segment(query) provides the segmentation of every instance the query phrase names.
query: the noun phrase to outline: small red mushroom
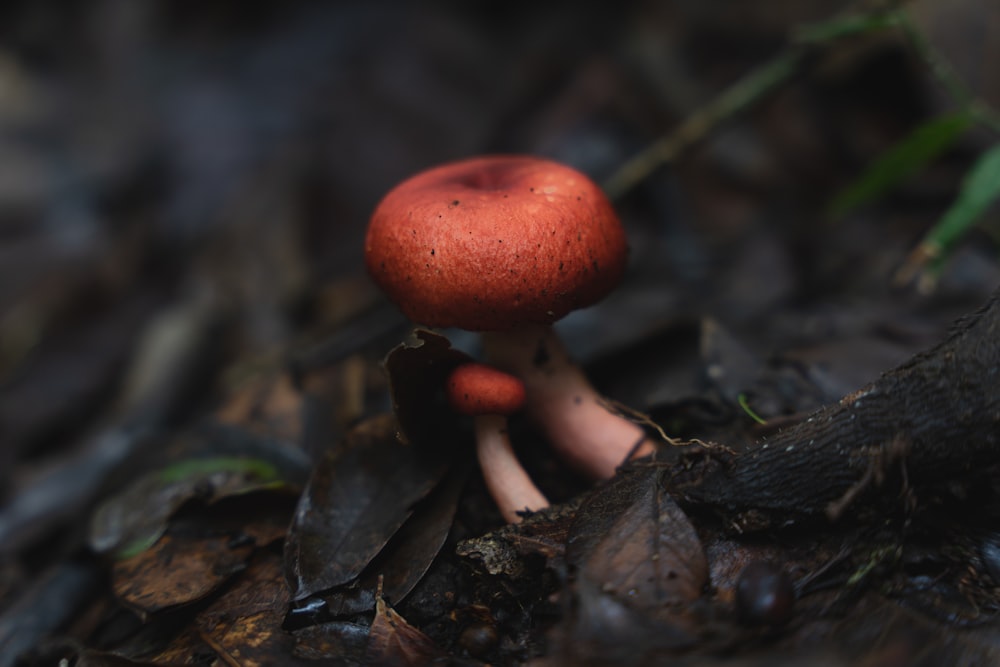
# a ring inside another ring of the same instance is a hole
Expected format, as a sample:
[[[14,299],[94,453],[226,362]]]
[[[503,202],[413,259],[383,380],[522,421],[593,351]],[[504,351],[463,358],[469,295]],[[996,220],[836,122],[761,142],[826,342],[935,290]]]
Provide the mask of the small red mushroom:
[[[624,271],[627,253],[625,233],[608,199],[594,182],[578,171],[552,161],[526,156],[494,156],[469,159],[429,169],[399,184],[384,197],[372,215],[366,238],[366,263],[374,280],[411,320],[428,325],[484,332],[483,343],[490,363],[523,379],[527,395],[527,411],[543,428],[554,448],[575,467],[594,478],[609,478],[630,454],[646,454],[653,448],[638,425],[609,412],[578,366],[572,361],[550,325],[573,310],[599,301],[617,285]]]
[[[525,387],[519,379],[495,368],[479,363],[467,363],[459,366],[450,373],[446,387],[447,395],[452,406],[458,412],[474,417],[477,453],[484,480],[502,515],[508,523],[516,523],[522,518],[518,512],[539,510],[548,506],[548,501],[535,485],[520,464],[512,448],[507,432],[507,417],[523,407],[525,400]]]
[[[523,381],[516,377],[485,364],[470,362],[459,365],[449,375],[447,385],[447,393],[451,406],[458,412],[473,417],[485,414],[496,414],[508,416],[518,411],[524,406],[526,397]]]

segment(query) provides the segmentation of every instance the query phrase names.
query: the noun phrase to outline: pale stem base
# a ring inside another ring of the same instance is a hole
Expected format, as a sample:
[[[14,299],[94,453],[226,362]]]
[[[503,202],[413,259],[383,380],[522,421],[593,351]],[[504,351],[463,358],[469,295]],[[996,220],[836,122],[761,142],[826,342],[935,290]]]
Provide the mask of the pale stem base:
[[[537,511],[549,506],[547,499],[538,489],[518,461],[510,443],[507,427],[507,420],[504,416],[487,415],[474,417],[474,422],[477,444],[477,455],[487,488],[494,499],[504,519],[509,523],[517,523],[522,519],[516,512],[526,510]]]
[[[549,326],[531,326],[504,332],[488,332],[482,336],[488,362],[521,378],[524,383],[527,397],[526,409],[533,420],[541,426],[553,447],[561,457],[577,470],[593,478],[609,479],[634,450],[634,457],[651,454],[655,447],[646,437],[642,428],[634,423],[609,411],[580,368],[570,358],[557,334]]]

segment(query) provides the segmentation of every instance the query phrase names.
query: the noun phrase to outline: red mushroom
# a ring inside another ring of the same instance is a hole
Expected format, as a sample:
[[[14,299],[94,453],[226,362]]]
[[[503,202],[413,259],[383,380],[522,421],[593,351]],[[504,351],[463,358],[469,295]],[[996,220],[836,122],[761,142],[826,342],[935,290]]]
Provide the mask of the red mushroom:
[[[457,367],[448,377],[447,394],[452,407],[459,412],[474,417],[477,455],[486,485],[506,521],[511,524],[521,520],[519,513],[525,510],[537,511],[548,506],[548,501],[535,485],[520,464],[512,448],[507,432],[507,416],[521,409],[525,401],[525,387],[520,379],[490,366],[478,363],[467,363]]]
[[[571,311],[599,301],[617,285],[625,269],[627,251],[625,233],[608,199],[594,182],[578,171],[552,161],[526,156],[498,156],[475,158],[440,166],[413,176],[390,191],[373,212],[366,240],[366,263],[374,280],[409,318],[425,325],[481,331],[488,361],[524,380],[529,414],[542,426],[555,449],[579,470],[596,478],[608,478],[632,452],[647,453],[653,449],[639,426],[608,411],[600,397],[568,355],[550,325]]]

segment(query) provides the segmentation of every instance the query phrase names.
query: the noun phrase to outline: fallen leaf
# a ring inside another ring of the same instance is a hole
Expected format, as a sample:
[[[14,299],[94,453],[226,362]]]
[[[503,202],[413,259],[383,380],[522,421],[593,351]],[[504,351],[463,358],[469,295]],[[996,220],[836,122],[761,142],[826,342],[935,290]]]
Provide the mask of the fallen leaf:
[[[447,471],[449,461],[442,453],[424,445],[403,443],[398,436],[399,425],[390,414],[365,421],[349,433],[345,443],[333,451],[318,464],[300,501],[285,544],[286,575],[296,600],[348,583],[362,572],[412,514],[414,505],[428,494],[440,481]]]
[[[282,576],[280,556],[260,550],[243,574],[229,591],[196,617],[195,622],[202,638],[223,660],[225,664],[247,667],[281,665],[313,664],[293,657],[295,637],[281,627],[290,601],[289,593]]]
[[[130,558],[115,563],[112,572],[114,593],[121,601],[144,617],[170,607],[202,599],[214,591],[233,575],[245,568],[246,561],[254,549],[252,544],[230,547],[230,537],[219,536],[198,540],[176,539],[166,534],[154,547]]]
[[[393,409],[403,434],[410,440],[427,442],[439,439],[450,430],[448,426],[456,423],[456,415],[446,401],[443,390],[447,376],[456,366],[468,360],[468,356],[458,350],[452,349],[450,341],[445,337],[423,329],[414,330],[409,338],[390,352],[385,359],[385,368],[389,375]]]
[[[241,429],[213,422],[207,422],[176,437],[165,449],[165,462],[153,470],[139,476],[129,485],[100,504],[91,517],[89,539],[91,548],[100,553],[112,553],[118,558],[128,558],[152,546],[167,529],[170,517],[188,501],[197,500],[209,504],[261,490],[298,493],[304,484],[309,468],[309,460],[300,450],[280,441],[255,435]]]
[[[406,620],[385,603],[384,599],[379,594],[376,604],[376,614],[370,630],[366,659],[368,664],[390,667],[416,667],[425,665],[440,655],[440,651],[426,635],[406,622]]]
[[[441,549],[451,529],[459,497],[466,480],[467,467],[458,466],[420,505],[412,516],[400,529],[357,579],[325,596],[328,613],[334,616],[344,616],[371,611],[376,605],[375,593],[380,579],[383,587],[383,596],[398,605],[422,578]]]
[[[577,571],[573,589],[573,612],[567,621],[571,626],[563,640],[573,645],[565,648],[573,655],[592,653],[612,661],[625,658],[640,647],[644,650],[676,649],[693,644],[697,638],[697,621],[687,615],[690,605],[699,598],[708,582],[708,567],[700,541],[688,519],[659,483],[657,470],[640,468],[619,475],[590,495],[577,512],[568,542],[566,559]]]

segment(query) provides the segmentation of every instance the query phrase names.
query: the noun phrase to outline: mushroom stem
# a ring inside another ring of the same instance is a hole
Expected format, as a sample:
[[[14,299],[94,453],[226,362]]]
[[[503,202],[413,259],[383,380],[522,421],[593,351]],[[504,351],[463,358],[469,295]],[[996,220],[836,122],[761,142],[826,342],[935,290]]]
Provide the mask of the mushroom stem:
[[[580,368],[572,361],[552,326],[520,326],[508,331],[483,333],[483,342],[487,358],[490,363],[521,378],[525,386],[528,413],[543,429],[554,449],[573,467],[592,478],[605,479],[612,477],[617,469],[630,455],[639,456],[651,453],[654,448],[641,427],[609,411]]]
[[[481,415],[474,418],[477,446],[477,454],[485,482],[503,517],[509,523],[516,523],[522,519],[517,512],[526,510],[537,511],[550,505],[547,500],[534,484],[519,462],[512,448],[508,435],[507,418],[499,415]]]

